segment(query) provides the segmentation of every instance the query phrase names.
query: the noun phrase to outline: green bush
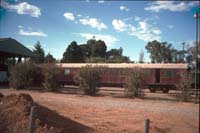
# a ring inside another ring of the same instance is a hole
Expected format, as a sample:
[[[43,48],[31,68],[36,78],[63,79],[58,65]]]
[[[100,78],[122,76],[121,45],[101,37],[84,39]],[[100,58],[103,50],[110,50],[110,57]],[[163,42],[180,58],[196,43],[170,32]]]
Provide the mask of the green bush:
[[[143,91],[142,90],[142,75],[143,75],[141,70],[138,68],[133,68],[135,69],[131,69],[127,71],[129,72],[126,79],[125,89],[126,91],[126,95],[130,97],[140,97],[144,95]]]
[[[102,72],[102,67],[99,66],[95,66],[93,67],[89,65],[86,66],[81,68],[80,69],[77,73],[74,78],[75,82],[79,85],[79,88],[83,90],[85,94],[90,95],[95,95],[98,91],[98,86],[101,80]]]
[[[37,68],[35,64],[31,62],[23,62],[25,63],[21,63],[11,67],[10,71],[10,75],[9,82],[11,87],[18,89],[30,89],[33,84],[33,82],[36,78],[37,74]]]
[[[187,76],[187,74],[183,74],[183,72],[180,76],[180,80],[179,83],[176,84],[176,87],[178,91],[179,89],[180,93],[178,93],[177,98],[177,100],[185,102],[189,101],[189,100],[191,97],[191,93],[190,89],[193,89],[191,88],[192,86],[192,76],[190,75]]]
[[[58,89],[60,86],[58,78],[58,76],[60,72],[60,71],[59,67],[52,63],[50,64],[44,64],[42,67],[42,74],[44,77],[44,82],[42,84],[46,92],[47,91],[54,91],[58,90]]]

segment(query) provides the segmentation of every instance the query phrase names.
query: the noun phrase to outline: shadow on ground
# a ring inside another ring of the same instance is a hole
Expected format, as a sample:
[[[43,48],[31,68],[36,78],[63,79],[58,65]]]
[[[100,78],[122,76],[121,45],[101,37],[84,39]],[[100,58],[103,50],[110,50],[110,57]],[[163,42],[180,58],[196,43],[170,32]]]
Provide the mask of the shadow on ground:
[[[71,133],[88,133],[93,131],[93,129],[89,127],[78,122],[74,121],[70,119],[60,115],[55,111],[51,110],[48,108],[43,106],[37,105],[36,108],[37,106],[36,112],[37,116],[36,114],[36,119],[39,118],[41,120],[43,120],[39,123],[43,126],[45,126],[41,124],[45,124],[44,123],[50,126],[55,127],[59,129],[63,129],[64,132]],[[42,122],[43,121],[45,122]]]
[[[72,120],[66,117],[60,115],[55,111],[48,108],[44,106],[38,105],[40,104],[35,103],[30,95],[25,93],[21,93],[17,95],[16,94],[12,94],[4,96],[4,95],[0,93],[0,104],[1,102],[0,111],[0,132],[3,133],[14,133],[12,132],[21,133],[28,132],[28,130],[30,119],[30,111],[33,104],[36,108],[35,113],[34,132],[41,133],[89,133],[93,131],[93,129],[81,123]]]

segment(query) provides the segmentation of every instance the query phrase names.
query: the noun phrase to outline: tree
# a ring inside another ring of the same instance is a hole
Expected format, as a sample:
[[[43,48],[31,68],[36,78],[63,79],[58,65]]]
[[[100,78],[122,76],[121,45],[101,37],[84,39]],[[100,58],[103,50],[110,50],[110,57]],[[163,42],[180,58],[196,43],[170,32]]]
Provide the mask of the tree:
[[[78,84],[79,84],[79,88],[83,90],[85,94],[90,95],[95,95],[98,91],[98,87],[100,83],[102,74],[102,67],[100,66],[93,66],[87,65],[87,66],[80,68],[78,72],[74,77],[75,82]]]
[[[180,78],[180,80],[176,85],[177,90],[181,91],[180,92],[177,96],[177,98],[178,100],[186,102],[189,101],[190,97],[191,99],[191,92],[190,90],[192,86],[192,75],[188,75],[183,73],[181,73]]]
[[[121,47],[118,49],[112,49],[108,51],[106,57],[108,58],[112,58],[122,56],[123,50]]]
[[[63,53],[63,57],[61,61],[62,62],[66,62],[77,63],[84,62],[84,59],[82,51],[80,46],[76,44],[78,43],[75,41],[73,41],[67,48],[65,52]]]
[[[101,57],[92,57],[85,59],[85,62],[88,63],[105,63],[106,61],[106,59]]]
[[[186,55],[186,59],[187,63],[193,63],[191,62],[196,61],[196,42],[193,42],[193,44],[189,44],[189,45],[186,52],[187,52]],[[198,54],[197,52],[198,59],[199,64],[200,62],[200,47],[198,47]]]
[[[172,45],[166,42],[161,42],[161,43],[155,40],[151,42],[148,42],[148,43],[145,47],[148,53],[150,53],[150,56],[152,63],[171,63],[173,59],[173,54],[174,48],[173,50]]]
[[[52,54],[48,53],[45,57],[45,63],[54,63],[56,60],[53,56]]]
[[[84,60],[86,60],[86,59],[91,57],[92,53],[92,52],[91,48],[89,44],[84,44],[80,45],[80,47],[84,57]]]
[[[129,57],[125,56],[123,56],[122,52],[123,54],[123,50],[121,47],[118,49],[112,49],[107,52],[106,55],[107,60],[105,61],[108,63],[129,63],[130,61]]]
[[[172,61],[173,63],[177,63],[178,61],[177,52],[179,52],[175,49],[173,49],[171,50],[172,54]]]
[[[106,63],[130,63],[130,61],[129,57],[125,56],[119,56],[111,58],[110,58],[106,60]]]
[[[88,40],[87,42],[87,46],[88,44],[91,48],[92,46],[91,45],[95,44],[96,40],[94,35],[93,38]]]
[[[90,58],[91,56],[94,57],[100,57],[104,58],[106,55],[107,46],[106,45],[104,41],[100,40],[97,41],[95,38],[95,35],[93,38],[87,41],[87,44],[82,46],[83,51],[86,52],[87,52],[87,58]]]
[[[60,73],[60,69],[57,65],[56,67],[56,64],[50,63],[52,64],[46,64],[42,66],[42,69],[44,80],[42,84],[45,90],[48,91],[56,91],[58,90],[60,86],[58,77]]]
[[[32,58],[32,60],[36,63],[41,64],[39,63],[44,63],[45,54],[44,50],[41,46],[39,40],[34,46],[33,52],[35,56],[35,57]]]
[[[127,78],[125,86],[125,88],[127,96],[134,97],[132,98],[137,97],[139,97],[144,95],[144,92],[142,91],[143,81],[142,83],[143,79],[142,81],[143,77],[142,76],[143,74],[140,68],[133,68],[135,69],[127,70],[128,72]]]
[[[144,63],[144,51],[142,49],[139,55],[139,63]]]
[[[107,47],[104,41],[100,40],[96,41],[95,42],[92,46],[92,56],[95,57],[100,57],[105,58],[106,54]]]
[[[10,79],[9,77],[10,86],[17,89],[29,89],[34,85],[34,81],[36,80],[38,73],[38,69],[36,65],[35,64],[35,63],[27,61],[27,62],[20,63],[13,66],[11,68],[9,72],[10,72]]]

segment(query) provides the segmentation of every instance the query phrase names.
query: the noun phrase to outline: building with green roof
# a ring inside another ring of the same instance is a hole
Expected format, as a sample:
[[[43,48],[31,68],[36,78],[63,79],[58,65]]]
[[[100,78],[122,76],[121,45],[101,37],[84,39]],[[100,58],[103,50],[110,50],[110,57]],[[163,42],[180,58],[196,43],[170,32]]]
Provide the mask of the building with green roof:
[[[10,38],[0,38],[0,83],[6,82],[7,81],[8,69],[8,65],[10,64],[15,65],[13,64],[18,63],[22,61],[22,59],[23,57],[25,61],[27,58],[34,57],[34,53],[29,49],[19,42],[14,39]],[[16,61],[17,58],[17,63]]]

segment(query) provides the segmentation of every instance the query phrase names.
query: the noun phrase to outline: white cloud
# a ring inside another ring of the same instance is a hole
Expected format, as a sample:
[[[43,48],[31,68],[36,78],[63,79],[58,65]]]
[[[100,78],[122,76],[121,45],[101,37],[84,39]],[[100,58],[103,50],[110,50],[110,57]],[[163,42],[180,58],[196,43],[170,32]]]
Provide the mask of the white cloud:
[[[159,12],[161,10],[168,10],[174,12],[188,11],[189,10],[193,7],[196,6],[198,6],[198,1],[187,2],[183,2],[169,1],[155,1],[157,2],[153,2],[147,7],[145,7],[145,10],[155,12]]]
[[[93,28],[97,28],[98,30],[107,29],[107,26],[99,20],[95,18],[90,18],[89,17],[85,18],[79,19],[79,21],[81,24],[91,26]]]
[[[127,17],[129,18],[124,18],[123,21],[133,20],[132,19],[134,18],[132,17]]]
[[[18,28],[23,28],[23,26],[19,25]]]
[[[160,36],[162,32],[160,30],[158,27],[155,27],[149,24],[145,21],[141,21],[137,24],[139,25],[137,26],[135,31],[131,31],[127,34],[134,36],[138,37],[137,38],[146,42],[150,41],[157,40],[159,41],[161,38],[161,36]]]
[[[128,13],[129,9],[129,8],[125,6],[120,6],[120,10],[123,11],[127,11]]]
[[[147,29],[147,23],[144,21],[140,21],[139,24],[141,30],[146,31]]]
[[[137,21],[139,21],[141,18],[139,16],[135,16],[134,20]]]
[[[69,20],[74,21],[75,19],[75,17],[73,13],[67,12],[65,14],[64,12],[64,17]]]
[[[74,21],[75,24],[80,24],[90,26],[90,27],[98,29],[98,30],[107,29],[107,25],[100,21],[99,19],[95,18],[91,18],[88,16],[85,17],[80,14],[76,14],[78,15],[69,12],[65,12],[67,13],[64,13],[64,17],[67,19],[72,20],[70,21]],[[77,19],[74,17],[77,16]]]
[[[77,17],[82,17],[82,15],[80,14],[78,14]]]
[[[128,26],[127,24],[126,26],[126,23],[119,19],[114,19],[112,22],[112,24],[115,30],[120,31],[121,32],[126,30]]]
[[[173,29],[175,27],[173,25],[169,25],[167,26],[169,29]]]
[[[20,28],[19,32],[18,33],[19,35],[28,36],[36,36],[47,37],[47,34],[44,33],[40,31],[26,31]]]
[[[88,40],[88,39],[92,39],[94,35],[96,40],[101,40],[105,42],[108,47],[112,46],[114,44],[118,41],[120,41],[118,39],[111,35],[99,34],[94,34],[84,33],[80,33],[80,37],[81,36]]]
[[[103,4],[101,3],[105,3],[105,1],[103,0],[98,0],[98,3]]]
[[[137,26],[134,26],[130,24],[126,24],[126,23],[119,19],[114,19],[112,22],[113,26],[116,31],[125,32],[129,35],[137,37],[137,38],[146,42],[154,40],[160,40],[161,38],[161,36],[160,36],[162,32],[161,32],[159,28],[151,25],[146,22],[148,21],[139,21]]]
[[[128,26],[130,31],[132,32],[136,31],[136,27],[135,27],[130,24]]]
[[[154,34],[159,35],[162,33],[158,28],[153,28],[152,31]]]
[[[14,11],[18,13],[16,14],[21,14],[21,15],[25,14],[29,15],[33,17],[37,17],[41,16],[41,11],[39,7],[32,5],[26,2],[22,2],[14,5],[9,4],[5,2],[2,2],[2,6],[7,9],[11,11]]]

